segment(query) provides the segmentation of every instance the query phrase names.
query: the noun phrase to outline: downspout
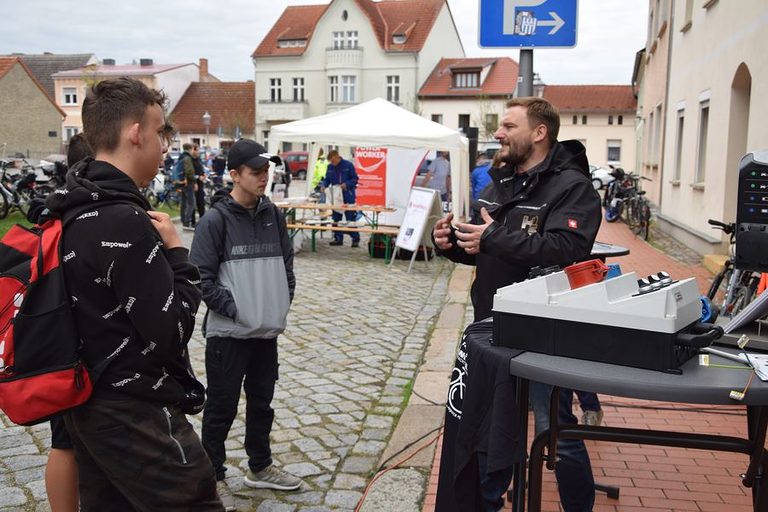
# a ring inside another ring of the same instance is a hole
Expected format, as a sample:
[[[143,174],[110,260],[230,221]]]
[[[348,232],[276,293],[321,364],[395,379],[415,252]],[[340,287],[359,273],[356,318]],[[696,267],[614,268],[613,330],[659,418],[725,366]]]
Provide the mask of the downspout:
[[[670,9],[669,26],[667,31],[668,37],[668,47],[666,71],[666,78],[664,100],[664,112],[663,116],[664,122],[664,135],[661,140],[661,160],[662,158],[661,172],[659,176],[660,184],[660,191],[658,204],[659,212],[661,212],[663,199],[663,181],[666,170],[663,164],[665,156],[665,151],[667,136],[667,116],[669,104],[669,90],[672,50],[673,44],[675,1],[670,2]]]

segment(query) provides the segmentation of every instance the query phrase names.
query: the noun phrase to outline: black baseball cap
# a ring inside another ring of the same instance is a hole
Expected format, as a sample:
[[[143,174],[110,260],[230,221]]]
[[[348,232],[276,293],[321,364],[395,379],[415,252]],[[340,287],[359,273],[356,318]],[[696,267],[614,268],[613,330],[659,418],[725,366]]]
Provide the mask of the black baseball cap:
[[[280,165],[281,162],[280,157],[267,153],[266,149],[260,144],[252,140],[246,139],[240,139],[231,146],[228,155],[228,169],[238,169],[242,164],[254,169],[258,169],[262,167],[270,161]]]

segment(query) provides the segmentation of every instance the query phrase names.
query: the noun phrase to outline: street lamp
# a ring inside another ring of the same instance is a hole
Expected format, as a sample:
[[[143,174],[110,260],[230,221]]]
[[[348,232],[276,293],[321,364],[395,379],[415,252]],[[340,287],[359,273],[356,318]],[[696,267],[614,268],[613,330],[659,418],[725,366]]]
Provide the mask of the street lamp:
[[[203,115],[202,118],[203,123],[205,127],[206,136],[205,143],[206,149],[209,145],[209,129],[211,121],[211,116],[207,110]]]

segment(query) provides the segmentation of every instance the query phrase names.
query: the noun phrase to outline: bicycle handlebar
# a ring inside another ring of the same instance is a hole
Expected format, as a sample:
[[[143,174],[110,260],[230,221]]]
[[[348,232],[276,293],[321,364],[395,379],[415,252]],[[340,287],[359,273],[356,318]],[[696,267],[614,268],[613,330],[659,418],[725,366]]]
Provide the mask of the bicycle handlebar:
[[[727,234],[732,234],[735,230],[735,223],[728,224],[712,219],[708,219],[707,223],[715,228],[723,230]]]

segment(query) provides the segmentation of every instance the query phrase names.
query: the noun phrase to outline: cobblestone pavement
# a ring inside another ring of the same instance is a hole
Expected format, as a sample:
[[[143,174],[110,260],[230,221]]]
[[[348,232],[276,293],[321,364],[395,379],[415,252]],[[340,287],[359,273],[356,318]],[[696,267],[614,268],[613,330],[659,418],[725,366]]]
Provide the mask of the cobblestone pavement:
[[[427,266],[418,261],[409,275],[405,260],[388,268],[381,259],[368,258],[363,237],[360,249],[350,249],[348,237],[344,247],[328,247],[328,237],[318,243],[316,254],[306,249],[296,255],[297,292],[284,335],[279,338],[280,376],[273,406],[277,412],[272,433],[272,447],[276,464],[305,480],[299,491],[288,493],[246,488],[242,480],[248,462],[243,448],[245,408],[244,398],[227,441],[228,457],[227,480],[238,501],[238,511],[301,511],[354,510],[395,426],[423,356],[425,342],[442,307],[453,264],[436,259]],[[51,436],[47,424],[26,428],[12,425],[8,419],[0,414],[4,428],[0,429],[0,511],[48,511],[43,476]],[[190,344],[191,354],[198,376],[204,381],[204,340],[198,328]],[[190,418],[199,434],[201,415]],[[192,234],[184,233],[185,244],[190,244]],[[202,323],[204,305],[198,315],[198,323]]]

